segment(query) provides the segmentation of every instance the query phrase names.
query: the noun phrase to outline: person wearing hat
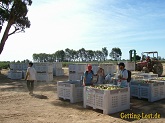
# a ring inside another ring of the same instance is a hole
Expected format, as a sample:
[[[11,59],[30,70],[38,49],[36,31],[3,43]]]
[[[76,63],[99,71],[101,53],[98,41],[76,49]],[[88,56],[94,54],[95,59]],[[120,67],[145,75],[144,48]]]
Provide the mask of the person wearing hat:
[[[87,67],[87,71],[85,71],[84,75],[84,79],[83,84],[84,86],[88,86],[93,85],[93,78],[94,74],[92,70],[92,65],[89,64]]]
[[[123,87],[127,87],[128,85],[127,81],[128,77],[128,73],[126,69],[125,68],[125,64],[121,62],[121,63],[118,64],[119,68],[119,71],[120,75],[118,77],[119,80],[117,81],[121,83],[120,86]]]
[[[99,70],[98,68],[97,75],[97,82],[95,83],[99,84],[103,84],[104,82],[105,74],[104,73],[104,69],[102,67],[98,66]]]

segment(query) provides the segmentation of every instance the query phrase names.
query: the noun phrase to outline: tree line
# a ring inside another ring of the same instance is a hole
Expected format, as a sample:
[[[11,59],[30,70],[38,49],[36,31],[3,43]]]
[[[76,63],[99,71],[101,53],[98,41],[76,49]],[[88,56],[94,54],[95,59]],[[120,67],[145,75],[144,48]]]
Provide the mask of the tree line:
[[[33,55],[33,60],[36,62],[53,62],[57,61],[64,62],[75,62],[75,61],[79,62],[83,62],[100,61],[106,61],[108,56],[108,55],[114,60],[120,59],[122,55],[121,49],[119,48],[112,48],[111,52],[109,53],[106,47],[104,47],[100,50],[95,50],[97,51],[91,50],[87,50],[84,48],[78,49],[80,50],[75,50],[67,48],[64,50],[59,50],[52,54],[40,53],[39,54],[35,53]]]

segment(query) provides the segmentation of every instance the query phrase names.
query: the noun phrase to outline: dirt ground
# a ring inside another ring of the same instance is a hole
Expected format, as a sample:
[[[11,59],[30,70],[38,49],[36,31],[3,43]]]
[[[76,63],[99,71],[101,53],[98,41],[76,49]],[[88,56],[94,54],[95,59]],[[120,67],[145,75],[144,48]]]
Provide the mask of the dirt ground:
[[[57,81],[64,81],[68,79],[67,73],[67,69],[65,69],[65,76],[58,77],[54,77],[54,81],[49,83],[39,82],[35,83],[35,87],[34,96],[29,96],[26,85],[26,81],[22,80],[12,80],[8,79],[5,75],[7,71],[1,71],[0,78],[0,123],[113,123],[124,123],[128,122],[153,123],[165,123],[165,99],[152,103],[151,103],[146,100],[141,100],[134,98],[131,99],[131,109],[121,112],[109,115],[102,114],[102,110],[95,110],[91,108],[83,109],[83,103],[72,104],[67,100],[58,100],[57,97],[57,84],[56,86]],[[139,114],[143,113],[147,114],[156,113],[160,114],[161,119],[139,119],[141,120],[133,119],[122,119],[120,113],[129,114]]]

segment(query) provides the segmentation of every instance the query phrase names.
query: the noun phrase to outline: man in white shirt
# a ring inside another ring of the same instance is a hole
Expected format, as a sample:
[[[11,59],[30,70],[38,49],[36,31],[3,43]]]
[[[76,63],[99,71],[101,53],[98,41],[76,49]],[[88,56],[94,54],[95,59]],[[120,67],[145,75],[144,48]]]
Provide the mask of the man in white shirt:
[[[119,80],[121,83],[121,85],[119,86],[126,87],[128,86],[127,78],[128,80],[128,72],[125,68],[125,64],[123,63],[119,63],[118,66],[119,64],[120,73],[119,77],[118,75]]]
[[[32,95],[33,95],[34,83],[34,82],[36,79],[36,70],[32,67],[33,65],[32,61],[31,63],[30,61],[29,66],[27,69],[25,80],[27,80],[27,87],[29,91],[29,94]]]

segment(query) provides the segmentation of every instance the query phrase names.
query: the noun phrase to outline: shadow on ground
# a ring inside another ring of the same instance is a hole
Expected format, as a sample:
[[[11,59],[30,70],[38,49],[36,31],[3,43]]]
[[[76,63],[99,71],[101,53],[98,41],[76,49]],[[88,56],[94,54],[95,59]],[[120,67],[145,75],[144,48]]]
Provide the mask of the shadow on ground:
[[[48,97],[44,95],[34,94],[31,96],[39,99],[48,99]]]
[[[132,98],[131,101],[131,108],[128,110],[127,110],[120,112],[108,115],[111,117],[122,119],[126,121],[131,122],[139,120],[139,118],[142,119],[139,117],[141,114],[141,117],[143,112],[143,116],[145,116],[147,114],[153,114],[153,115],[157,113],[159,116],[159,113],[161,118],[165,118],[165,104],[164,106],[165,102],[165,99],[154,102],[148,102],[148,100],[142,99],[141,100],[136,98]],[[102,114],[103,112],[103,111],[98,109],[94,109],[90,107],[86,108],[87,109],[83,108],[83,104],[82,102],[78,103],[73,103],[75,104],[70,103],[70,101],[69,100],[57,99],[59,101],[54,101],[50,103],[55,106],[60,106],[66,108],[72,108],[77,109],[82,111],[91,110],[92,110],[98,113]],[[124,114],[129,115],[127,114],[132,115],[133,118],[124,118]],[[146,117],[142,117],[144,118]]]

